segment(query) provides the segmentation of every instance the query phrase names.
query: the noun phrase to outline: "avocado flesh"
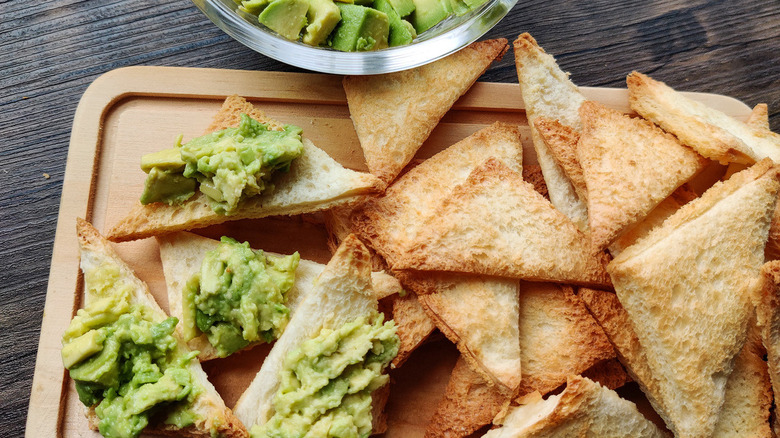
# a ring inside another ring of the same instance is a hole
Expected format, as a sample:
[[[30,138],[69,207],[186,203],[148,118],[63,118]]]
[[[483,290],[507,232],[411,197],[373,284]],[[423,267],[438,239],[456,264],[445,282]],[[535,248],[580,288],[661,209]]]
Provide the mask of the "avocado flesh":
[[[448,0],[451,9],[455,15],[460,16],[470,11],[471,7],[463,0]]]
[[[103,333],[93,329],[64,345],[61,352],[62,356],[63,364],[66,368],[70,368],[74,365],[103,350],[103,343],[105,336]]]
[[[324,43],[329,35],[335,28],[341,19],[341,15],[339,9],[332,0],[308,0],[309,4],[309,8],[306,16],[309,24],[306,26],[302,41],[308,45],[318,46]]]
[[[388,43],[390,47],[394,47],[411,43],[416,34],[412,25],[401,18],[391,4],[389,0],[375,0],[374,7],[378,10],[387,14],[389,22],[389,32]]]
[[[290,40],[297,40],[306,22],[306,15],[309,8],[309,3],[305,0],[274,0],[265,7],[258,17],[259,22],[280,35]]]
[[[149,173],[152,169],[156,167],[162,170],[181,172],[184,170],[186,164],[181,157],[180,148],[176,147],[144,155],[141,159],[141,168],[145,173]]]
[[[415,9],[415,5],[413,0],[387,0],[388,2],[393,8],[400,17],[405,17],[411,14]]]
[[[245,0],[241,2],[240,9],[250,14],[255,15],[259,15],[265,8],[270,2],[270,0]]]
[[[331,48],[342,51],[363,51],[376,50],[388,47],[389,23],[387,14],[374,9],[358,5],[340,4],[338,6],[341,12],[342,20],[333,33],[331,39]]]
[[[414,0],[415,10],[411,17],[410,21],[418,34],[419,34],[431,28],[449,16],[452,12],[449,4],[449,0]]]

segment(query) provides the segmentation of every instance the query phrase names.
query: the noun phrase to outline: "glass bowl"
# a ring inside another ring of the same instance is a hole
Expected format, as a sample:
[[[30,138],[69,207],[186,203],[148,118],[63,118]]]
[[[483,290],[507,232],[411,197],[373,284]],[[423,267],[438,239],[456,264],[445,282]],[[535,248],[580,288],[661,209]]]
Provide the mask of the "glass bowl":
[[[290,41],[259,24],[254,16],[239,11],[234,0],[192,0],[195,5],[215,24],[234,39],[256,51],[279,61],[301,68],[324,73],[356,75],[378,74],[410,69],[442,58],[475,41],[501,20],[518,0],[490,0],[462,16],[451,16],[418,36],[411,44],[367,52],[342,52],[327,48],[310,46],[300,42]]]

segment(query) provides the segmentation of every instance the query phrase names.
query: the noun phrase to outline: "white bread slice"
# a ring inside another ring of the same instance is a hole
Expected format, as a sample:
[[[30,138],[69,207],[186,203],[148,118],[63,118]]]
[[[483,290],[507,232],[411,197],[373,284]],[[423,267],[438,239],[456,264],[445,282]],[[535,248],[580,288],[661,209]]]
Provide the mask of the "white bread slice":
[[[768,377],[767,365],[764,361],[760,341],[756,334],[755,326],[751,325],[748,340],[735,360],[734,369],[726,385],[724,400],[712,438],[770,437],[769,418],[772,401],[768,388]],[[646,359],[626,312],[622,307],[614,293],[581,288],[579,294],[615,346],[619,357],[629,374],[638,384],[656,411],[670,427],[674,425],[669,422],[665,407],[659,403],[659,383],[650,370]]]
[[[355,212],[352,218],[354,231],[385,259],[391,267],[417,239],[423,220],[432,214],[438,204],[457,185],[463,182],[474,169],[490,157],[495,157],[519,173],[522,167],[522,145],[518,128],[504,123],[496,123],[481,130],[440,152],[407,172],[388,188],[384,196],[370,200]]]
[[[629,227],[644,219],[655,207],[679,187],[701,171],[708,161],[689,148],[679,143],[674,136],[666,133],[651,123],[638,118],[633,118],[592,101],[585,101],[580,108],[582,131],[576,150],[587,187],[589,224],[591,239],[597,248],[602,249],[611,243]]]
[[[673,429],[682,437],[705,437],[713,433],[724,398],[726,384],[733,367],[734,358],[743,346],[752,309],[751,301],[763,259],[764,247],[780,184],[777,179],[777,171],[767,159],[723,182],[717,183],[698,199],[683,207],[647,236],[618,255],[608,267],[618,298],[628,314],[633,328],[646,357],[650,371],[658,380],[660,404],[665,407]]]
[[[343,83],[351,116],[370,172],[388,184],[401,172],[449,109],[487,69],[493,61],[501,58],[507,49],[507,40],[502,38],[474,43],[444,58],[416,68],[399,72],[380,75],[346,76]]]
[[[182,319],[182,295],[186,284],[193,275],[199,271],[206,253],[218,247],[219,241],[187,232],[177,232],[157,237],[160,250],[160,255],[166,282],[170,314]],[[301,259],[295,273],[295,282],[290,290],[285,294],[286,304],[292,315],[300,302],[313,290],[315,280],[324,269],[325,265],[312,261]],[[379,300],[401,290],[400,283],[392,276],[383,272],[372,272],[373,290]],[[209,342],[204,334],[187,342],[191,349],[200,351],[199,360],[204,361],[218,358],[216,350]],[[245,348],[250,348],[258,344],[254,343]]]
[[[533,143],[549,192],[550,200],[554,206],[572,220],[583,231],[587,229],[587,208],[584,200],[579,198],[571,181],[561,167],[556,163],[552,154],[540,137],[535,124],[536,118],[543,117],[554,120],[577,131],[581,131],[581,123],[578,111],[585,98],[558,65],[553,57],[544,51],[530,34],[524,32],[513,42],[517,74],[523,97],[527,119],[531,130]]]
[[[464,358],[489,382],[496,385],[500,392],[509,395],[515,393],[521,381],[521,351],[518,328],[519,314],[518,282],[516,280],[464,275],[441,274],[434,277],[436,284],[436,293],[418,294],[418,300],[441,332],[456,345]],[[412,282],[407,282],[413,290],[418,290]]]
[[[589,240],[568,217],[556,209],[516,172],[492,158],[473,172],[467,181],[452,192],[437,209],[436,213],[422,223],[417,243],[407,251],[393,267],[399,269],[435,270],[482,274],[531,280],[581,284],[606,285],[610,282],[604,267],[607,255],[591,250]]]
[[[372,290],[370,256],[365,246],[352,234],[346,238],[316,281],[314,288],[298,306],[281,337],[277,340],[256,376],[237,402],[234,411],[237,417],[248,427],[265,424],[274,413],[272,401],[280,385],[280,373],[283,368],[283,363],[289,352],[296,348],[304,342],[317,336],[323,328],[335,329],[362,316],[368,316],[377,311],[377,301]]]
[[[580,437],[618,438],[629,437],[637,438],[646,437],[666,437],[667,435],[639,412],[635,404],[622,398],[615,392],[581,376],[571,376],[568,380],[566,388],[561,394],[551,396],[545,400],[539,397],[534,401],[510,410],[501,427],[489,431],[483,437],[488,438],[559,438]]]
[[[663,83],[638,72],[632,72],[627,78],[631,108],[647,119],[652,121],[679,138],[681,142],[691,147],[704,156],[719,161],[724,164],[734,162],[750,164],[767,157],[780,164],[780,135],[767,130],[748,125],[736,120],[720,111],[684,96]]]
[[[197,360],[191,360],[188,365],[188,369],[202,391],[192,402],[191,410],[199,417],[194,424],[183,429],[179,429],[172,425],[158,424],[150,426],[148,433],[174,433],[181,436],[196,437],[210,437],[214,433],[227,437],[249,437],[246,428],[233,414],[231,410],[225,406],[224,402],[211,383]],[[77,222],[77,230],[81,259],[80,263],[82,270],[86,271],[107,264],[117,267],[123,280],[133,285],[132,301],[148,309],[146,315],[156,322],[160,322],[168,318],[150,293],[146,284],[135,276],[130,267],[119,257],[111,246],[89,222],[79,218]],[[94,412],[94,408],[89,408],[87,416],[92,426],[96,427],[98,419]],[[190,350],[182,340],[177,347],[179,354],[188,354]],[[88,291],[85,295],[85,303],[89,304],[95,297]],[[88,283],[84,289],[89,291]]]
[[[276,215],[291,215],[318,211],[363,200],[362,195],[378,193],[383,185],[379,179],[370,174],[346,169],[308,139],[303,138],[303,155],[293,161],[288,172],[279,172],[273,178],[274,190],[241,201],[235,213],[227,215],[214,212],[206,196],[199,191],[192,199],[176,205],[168,205],[164,203],[138,204],[108,232],[108,238],[116,242],[139,239],[171,232],[190,230],[239,219],[258,218]],[[212,127],[219,129],[237,125],[238,118],[249,104],[237,96],[224,103]]]
[[[761,295],[756,309],[757,321],[763,343],[767,353],[767,359],[770,379],[776,406],[780,397],[780,261],[775,260],[767,263],[761,269],[762,278]],[[776,433],[780,431],[780,420],[777,415],[776,407],[773,428]]]

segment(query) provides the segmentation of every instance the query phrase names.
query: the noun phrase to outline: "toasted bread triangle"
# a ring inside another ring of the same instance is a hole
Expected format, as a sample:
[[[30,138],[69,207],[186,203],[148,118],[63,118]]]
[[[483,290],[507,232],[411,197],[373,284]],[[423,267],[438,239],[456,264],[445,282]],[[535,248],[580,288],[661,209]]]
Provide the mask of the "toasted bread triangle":
[[[280,385],[280,372],[283,368],[283,363],[289,352],[298,347],[303,342],[316,336],[324,328],[335,329],[362,316],[368,316],[377,311],[377,301],[372,291],[370,255],[365,247],[354,235],[350,235],[342,243],[316,281],[314,289],[298,306],[281,337],[277,340],[256,376],[237,402],[235,409],[236,416],[249,426],[265,424],[273,414],[272,402],[275,394]]]
[[[703,169],[707,161],[691,149],[680,144],[675,138],[645,120],[630,117],[595,102],[587,101],[580,107],[583,128],[577,147],[577,155],[587,187],[588,214],[591,237],[595,247],[602,249],[611,243],[627,228],[642,220],[660,203],[679,187]]]
[[[518,328],[519,314],[518,285],[516,280],[464,275],[440,274],[428,280],[436,282],[436,292],[427,294],[419,294],[417,298],[441,332],[456,344],[462,355],[487,381],[497,385],[500,392],[509,395],[515,393],[521,381],[521,352]],[[414,283],[406,281],[413,290],[418,290]]]
[[[407,172],[388,188],[383,196],[370,200],[353,214],[353,230],[386,260],[391,267],[415,241],[425,218],[431,215],[444,197],[457,185],[463,182],[474,169],[490,157],[498,158],[511,168],[519,172],[522,166],[522,145],[518,127],[498,122],[481,130],[440,152]]]
[[[176,231],[185,231],[234,220],[281,215],[290,215],[318,211],[341,205],[352,203],[360,199],[362,195],[377,193],[383,186],[379,179],[370,174],[346,169],[305,137],[303,141],[304,150],[302,155],[294,160],[288,172],[276,174],[273,178],[274,187],[272,191],[241,201],[236,212],[230,215],[220,214],[212,210],[207,196],[199,192],[189,200],[177,205],[169,205],[162,203],[138,204],[108,232],[108,238],[114,242],[139,239]],[[227,99],[211,126],[218,129],[237,125],[241,112],[254,110],[250,104],[238,96]],[[253,114],[274,127],[279,123],[269,120],[257,109]]]
[[[448,110],[472,85],[487,69],[493,61],[501,58],[507,49],[507,39],[496,39],[474,43],[455,53],[437,61],[409,70],[381,75],[347,76],[343,81],[350,113],[370,172],[389,184],[409,162]]]
[[[516,173],[495,159],[490,159],[472,173],[466,182],[457,188],[422,225],[417,244],[411,247],[394,267],[398,269],[434,270],[484,274],[531,280],[583,284],[608,285],[609,279],[604,268],[606,254],[591,251],[589,240],[568,217],[556,209]]]
[[[752,128],[761,130],[770,131],[770,127],[768,109],[768,105],[764,103],[760,103],[755,105],[745,123]]]
[[[780,184],[777,179],[777,171],[767,159],[709,189],[702,197],[683,207],[647,236],[618,255],[608,266],[619,300],[627,312],[646,357],[649,369],[658,380],[660,403],[666,407],[668,418],[679,436],[709,436],[713,433],[724,398],[726,384],[733,367],[734,358],[743,346],[752,309],[752,296],[763,260],[764,247]]]
[[[173,425],[155,424],[146,431],[160,433],[174,433],[178,435],[192,437],[210,437],[213,433],[228,437],[248,437],[248,432],[242,423],[236,418],[209,381],[198,360],[191,360],[188,365],[188,369],[202,391],[191,401],[191,408],[198,418],[193,425],[180,429]],[[147,316],[155,322],[159,322],[169,317],[159,306],[149,291],[147,285],[136,276],[131,269],[118,255],[110,245],[91,224],[82,219],[77,219],[77,232],[81,257],[81,266],[84,270],[107,264],[117,267],[123,280],[133,285],[132,301],[145,307]],[[94,426],[98,420],[93,408],[90,408],[87,416]],[[178,350],[186,355],[190,350],[183,341],[179,340]],[[84,302],[89,303],[93,298],[90,293],[86,293]]]
[[[566,388],[561,394],[551,396],[545,400],[539,397],[533,402],[511,409],[500,428],[489,431],[484,438],[495,438],[524,437],[531,438],[558,438],[591,436],[604,438],[641,437],[666,437],[667,435],[639,412],[635,404],[622,398],[615,392],[581,376],[573,376],[568,379]]]
[[[762,268],[762,283],[760,299],[756,309],[757,321],[762,341],[766,351],[770,380],[776,406],[780,398],[780,261],[776,260],[766,263]],[[773,427],[776,432],[780,430],[780,420],[776,412]]]
[[[391,363],[391,368],[397,368],[401,366],[416,348],[420,346],[433,332],[436,328],[434,323],[428,316],[414,293],[408,293],[404,296],[398,296],[393,300],[392,311],[392,315],[396,325],[396,332],[400,341],[398,353]]]
[[[771,403],[771,396],[768,392],[768,377],[767,365],[764,361],[759,338],[755,334],[749,338],[735,360],[734,369],[726,385],[725,401],[712,436],[713,438],[760,437],[770,438],[769,418]],[[628,315],[622,307],[614,293],[581,288],[579,294],[612,341],[620,359],[633,379],[638,383],[656,411],[667,423],[674,430],[668,419],[665,408],[659,403],[658,380],[653,376],[635,333],[632,328]],[[756,333],[755,326],[751,326],[751,333]]]
[[[587,208],[584,200],[579,198],[572,183],[566,173],[556,162],[552,154],[540,136],[535,124],[536,118],[543,117],[554,120],[577,131],[582,129],[578,109],[585,98],[569,79],[568,74],[562,71],[553,57],[545,52],[530,34],[524,32],[513,42],[517,74],[523,97],[526,114],[531,131],[534,148],[546,182],[552,204],[569,218],[583,230],[587,230]]]
[[[681,142],[693,148],[703,156],[725,163],[734,162],[749,164],[767,157],[780,164],[780,135],[767,130],[748,125],[702,103],[693,100],[677,92],[665,84],[638,72],[633,72],[627,77],[630,105],[638,113],[679,138]]]

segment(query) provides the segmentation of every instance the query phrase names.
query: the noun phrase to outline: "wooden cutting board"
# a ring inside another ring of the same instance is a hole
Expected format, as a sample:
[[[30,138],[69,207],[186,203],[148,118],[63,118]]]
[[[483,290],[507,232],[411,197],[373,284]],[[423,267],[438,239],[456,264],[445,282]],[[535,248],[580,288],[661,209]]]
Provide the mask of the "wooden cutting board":
[[[83,291],[75,229],[76,217],[84,217],[104,232],[125,215],[139,199],[145,176],[139,166],[141,155],[172,146],[179,133],[187,140],[201,134],[227,95],[238,94],[247,98],[274,119],[303,127],[304,135],[348,168],[367,171],[362,152],[349,116],[340,76],[297,73],[284,73],[166,67],[130,67],[111,71],[98,78],[85,92],[75,113],[54,246],[39,346],[27,422],[27,437],[63,437],[100,436],[89,430],[71,380],[67,377],[60,358],[61,336],[81,302]],[[441,395],[459,353],[447,340],[429,342],[392,376],[395,382],[388,406],[390,436],[420,437]],[[493,122],[502,121],[522,126],[525,164],[536,163],[518,84],[477,83],[446,115],[416,156],[422,160]],[[302,257],[324,263],[331,257],[326,245],[326,232],[315,216],[239,221],[203,230],[201,234],[217,238],[222,234],[249,241],[256,248],[283,253],[300,252]],[[230,407],[259,368],[270,347],[263,347],[203,366]],[[118,252],[147,284],[164,309],[168,307],[157,245],[153,238],[115,245]],[[693,93],[689,95],[744,121],[751,109],[735,99],[719,95]],[[623,89],[581,88],[586,97],[628,113],[627,91]]]

